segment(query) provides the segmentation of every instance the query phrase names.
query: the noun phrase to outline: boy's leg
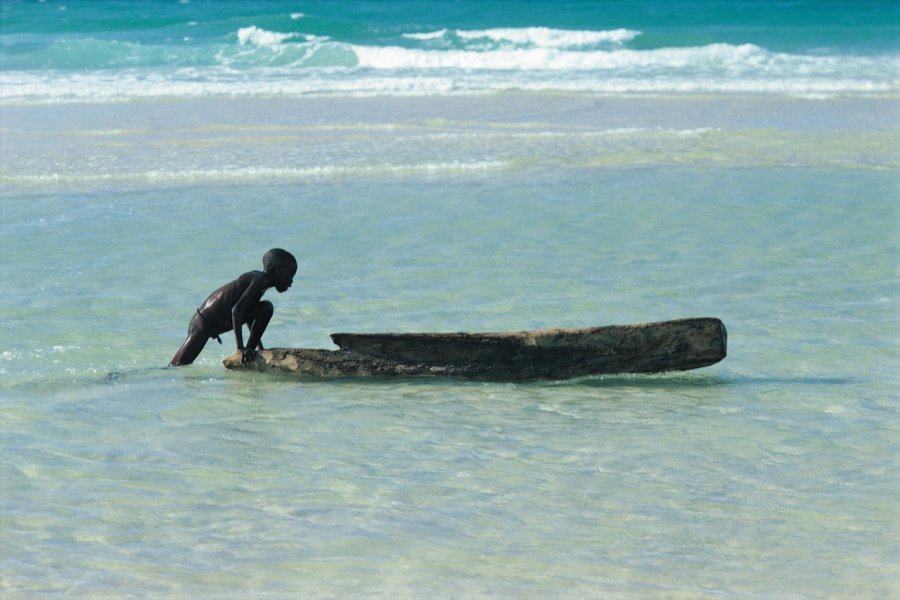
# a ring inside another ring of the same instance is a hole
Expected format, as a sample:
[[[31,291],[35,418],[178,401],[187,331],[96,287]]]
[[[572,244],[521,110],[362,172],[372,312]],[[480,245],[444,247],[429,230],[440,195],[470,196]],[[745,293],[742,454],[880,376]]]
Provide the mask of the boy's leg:
[[[209,338],[209,334],[202,319],[196,312],[190,323],[187,337],[168,365],[173,366],[189,365],[194,361],[204,348]]]
[[[264,300],[258,303],[250,313],[247,322],[250,331],[250,335],[247,341],[246,348],[253,350],[262,349],[261,339],[273,314],[274,310],[272,303]]]

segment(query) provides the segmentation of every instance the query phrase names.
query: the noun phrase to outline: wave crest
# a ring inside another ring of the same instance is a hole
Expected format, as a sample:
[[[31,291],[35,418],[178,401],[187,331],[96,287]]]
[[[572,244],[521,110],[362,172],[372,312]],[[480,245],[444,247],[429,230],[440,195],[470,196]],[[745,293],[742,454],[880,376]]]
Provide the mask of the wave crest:
[[[432,32],[403,34],[404,38],[426,42],[442,41],[449,42],[457,40],[464,44],[476,43],[482,45],[489,43],[500,46],[509,46],[527,48],[542,48],[573,49],[606,45],[620,46],[639,36],[641,32],[622,28],[613,30],[598,31],[580,30],[565,30],[542,27],[529,27],[527,28],[498,28],[479,30],[454,30],[444,29]]]
[[[267,47],[276,47],[287,42],[302,42],[325,41],[329,38],[304,34],[295,32],[289,33],[276,32],[263,29],[253,25],[239,29],[236,34],[239,44],[243,46],[249,45]]]
[[[345,41],[294,31],[272,31],[252,25],[198,43],[188,38],[169,46],[93,38],[61,38],[42,45],[27,36],[12,37],[19,50],[0,55],[0,103],[97,100],[103,102],[135,97],[229,95],[339,96],[476,94],[510,90],[604,93],[771,93],[810,96],[846,94],[897,94],[900,90],[900,54],[856,55],[812,55],[780,53],[752,44],[715,43],[703,46],[638,49],[627,44],[642,33],[624,28],[604,31],[564,30],[541,27],[435,31],[404,34],[381,44]]]

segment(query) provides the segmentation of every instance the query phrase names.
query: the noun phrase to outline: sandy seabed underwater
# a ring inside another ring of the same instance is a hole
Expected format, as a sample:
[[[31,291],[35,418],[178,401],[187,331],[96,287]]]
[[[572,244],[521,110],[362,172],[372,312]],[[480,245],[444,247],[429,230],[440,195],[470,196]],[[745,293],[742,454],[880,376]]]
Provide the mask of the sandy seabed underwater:
[[[663,131],[645,125],[671,107],[659,99],[625,117],[602,101],[528,96],[506,98],[502,118],[485,112],[489,99],[395,101],[371,99],[326,106],[317,101],[162,103],[158,115],[139,105],[115,105],[85,132],[65,127],[79,106],[31,107],[33,128],[55,128],[55,154],[35,151],[32,171],[68,156],[74,182],[20,181],[3,189],[1,236],[15,252],[0,267],[8,291],[1,302],[9,344],[2,354],[2,580],[5,595],[153,596],[468,597],[888,597],[898,592],[896,342],[896,170],[861,162],[888,159],[877,137],[807,127],[762,135],[707,126],[720,109],[765,121],[756,104],[696,99],[705,116]],[[267,295],[277,306],[266,340],[270,345],[329,347],[329,331],[499,330],[637,322],[687,316],[718,315],[729,327],[729,357],[717,366],[693,372],[512,385],[437,381],[298,381],[223,370],[219,360],[232,349],[212,342],[191,368],[162,369],[180,342],[193,309],[214,287],[257,265],[262,252],[275,244],[291,249],[302,263],[293,289]],[[86,153],[123,163],[85,167],[67,145],[83,137]],[[784,105],[811,119],[834,106],[799,100]],[[295,147],[284,173],[254,173]],[[420,163],[385,150],[392,143],[419,148]],[[225,156],[237,162],[235,179],[211,169]],[[534,124],[553,101],[568,117]],[[797,153],[800,166],[778,164],[804,144],[819,154]],[[297,128],[271,131],[265,122],[294,119]],[[316,164],[335,162],[342,170],[311,173]],[[142,128],[161,114],[173,126]],[[436,111],[455,118],[431,122]]]

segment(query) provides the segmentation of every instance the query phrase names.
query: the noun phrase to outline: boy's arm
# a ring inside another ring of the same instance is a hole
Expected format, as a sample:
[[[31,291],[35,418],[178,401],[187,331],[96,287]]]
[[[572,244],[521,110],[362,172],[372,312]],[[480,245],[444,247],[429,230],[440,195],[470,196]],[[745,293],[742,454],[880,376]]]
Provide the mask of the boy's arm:
[[[245,315],[248,308],[259,302],[263,294],[268,287],[268,280],[264,274],[260,273],[252,278],[250,284],[232,308],[232,324],[236,342],[237,350],[241,352],[245,350],[243,342],[242,330],[242,326],[245,321]]]

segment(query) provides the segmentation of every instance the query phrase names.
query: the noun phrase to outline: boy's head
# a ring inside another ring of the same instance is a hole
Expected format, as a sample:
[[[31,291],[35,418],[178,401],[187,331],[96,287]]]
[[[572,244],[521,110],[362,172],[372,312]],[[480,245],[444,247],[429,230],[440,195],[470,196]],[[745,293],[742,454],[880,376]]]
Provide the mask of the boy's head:
[[[266,253],[263,258],[263,271],[274,280],[276,289],[280,292],[286,291],[291,285],[298,266],[295,257],[288,252],[279,248],[273,248]]]

